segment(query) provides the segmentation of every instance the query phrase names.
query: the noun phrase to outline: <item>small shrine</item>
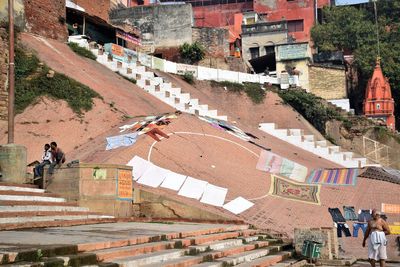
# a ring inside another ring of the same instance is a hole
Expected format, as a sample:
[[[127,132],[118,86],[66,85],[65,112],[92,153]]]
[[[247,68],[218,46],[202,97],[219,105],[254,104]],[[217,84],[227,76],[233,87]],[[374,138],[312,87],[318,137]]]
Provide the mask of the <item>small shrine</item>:
[[[378,58],[376,62],[376,65],[372,76],[368,83],[366,90],[364,103],[363,104],[364,115],[370,118],[379,119],[385,121],[387,127],[394,131],[395,129],[394,103],[394,99],[392,98],[391,89],[388,80],[384,76],[380,64],[380,59]]]

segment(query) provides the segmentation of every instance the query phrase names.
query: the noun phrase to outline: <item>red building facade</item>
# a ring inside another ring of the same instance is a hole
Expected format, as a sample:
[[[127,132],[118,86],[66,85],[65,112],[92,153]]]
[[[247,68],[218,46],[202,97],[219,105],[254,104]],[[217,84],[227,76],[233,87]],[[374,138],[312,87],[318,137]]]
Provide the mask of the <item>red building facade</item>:
[[[262,15],[266,21],[270,22],[286,20],[288,24],[288,31],[290,36],[293,37],[295,42],[307,42],[311,40],[310,31],[316,21],[319,9],[330,4],[330,0],[259,0],[254,0],[254,11]]]
[[[378,59],[372,76],[368,83],[365,96],[364,105],[364,114],[368,117],[377,119],[381,119],[385,121],[388,128],[395,131],[394,101],[391,94],[391,89],[388,81],[383,75],[379,60]]]

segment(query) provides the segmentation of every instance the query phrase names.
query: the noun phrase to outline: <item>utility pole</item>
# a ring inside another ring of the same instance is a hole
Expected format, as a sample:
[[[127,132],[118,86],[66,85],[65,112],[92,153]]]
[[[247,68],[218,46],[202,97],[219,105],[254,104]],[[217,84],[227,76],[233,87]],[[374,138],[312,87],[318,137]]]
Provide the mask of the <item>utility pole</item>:
[[[8,105],[8,144],[14,143],[14,112],[15,90],[15,75],[14,52],[14,8],[13,3],[14,5],[14,0],[8,0],[9,26],[9,67],[8,82],[9,86]]]
[[[377,56],[380,60],[380,49],[379,32],[379,28],[378,21],[377,8],[376,4],[377,0],[373,0],[374,9],[375,21],[376,30],[377,42]]]

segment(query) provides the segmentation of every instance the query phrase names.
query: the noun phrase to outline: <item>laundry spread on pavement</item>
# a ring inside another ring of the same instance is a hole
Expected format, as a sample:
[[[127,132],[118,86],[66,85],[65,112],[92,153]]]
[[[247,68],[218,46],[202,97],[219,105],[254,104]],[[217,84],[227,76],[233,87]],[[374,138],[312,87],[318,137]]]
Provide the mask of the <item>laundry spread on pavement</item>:
[[[337,185],[355,185],[357,179],[358,173],[358,169],[352,168],[343,168],[339,169],[321,169],[313,170],[308,178],[308,182],[314,184]]]
[[[116,136],[108,137],[106,139],[107,143],[106,147],[106,150],[117,149],[115,148],[130,146],[136,143],[138,134],[136,133],[132,133],[128,134],[125,134]]]
[[[291,179],[292,180],[300,182],[304,182],[306,178],[308,169],[304,166],[292,161],[282,157],[270,151],[262,150],[257,164],[256,169],[274,174],[277,174]]]
[[[198,179],[174,172],[170,170],[160,167],[136,155],[126,164],[132,168],[132,179],[134,180],[139,184],[155,188],[160,187],[178,191],[178,195],[198,200],[202,203],[218,207],[222,207],[229,210],[235,214],[238,214],[254,205],[254,204],[240,197],[233,201],[224,205],[226,196],[228,192],[227,188],[222,187],[211,184],[206,181]]]

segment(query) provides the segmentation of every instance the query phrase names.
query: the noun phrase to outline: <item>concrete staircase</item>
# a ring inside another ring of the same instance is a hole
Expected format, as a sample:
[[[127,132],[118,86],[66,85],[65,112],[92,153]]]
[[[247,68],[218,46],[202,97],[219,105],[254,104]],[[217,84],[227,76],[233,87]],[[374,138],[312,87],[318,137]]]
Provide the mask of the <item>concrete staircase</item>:
[[[207,229],[198,231],[174,233],[152,237],[144,236],[123,240],[102,241],[97,243],[79,244],[74,248],[69,247],[41,248],[40,253],[41,257],[37,257],[39,249],[31,249],[22,253],[7,253],[0,254],[0,262],[9,266],[48,266],[52,265],[63,266],[118,266],[122,267],[145,266],[166,266],[170,267],[195,266],[201,267],[206,266],[270,266],[280,263],[279,267],[297,261],[290,258],[293,254],[292,245],[281,240],[271,238],[260,231],[249,229],[245,224],[220,228]]]
[[[80,207],[75,203],[70,203],[54,194],[49,193],[32,185],[25,185],[0,183],[0,230],[5,230],[36,227],[59,226],[94,223],[102,222],[106,222],[114,217],[91,212],[86,208]]]
[[[273,136],[289,143],[335,163],[347,168],[356,168],[363,167],[367,165],[367,159],[357,157],[353,152],[349,152],[343,151],[339,146],[331,145],[325,140],[317,141],[314,135],[305,135],[303,130],[299,129],[278,129],[275,123],[259,123],[259,129]]]
[[[204,104],[200,104],[199,99],[195,99],[191,98],[190,94],[182,92],[181,88],[174,87],[174,85],[161,77],[156,77],[154,73],[144,66],[141,66],[139,62],[135,62],[133,61],[128,63],[115,60],[109,54],[100,52],[98,49],[90,49],[97,57],[97,61],[116,73],[117,72],[125,77],[136,80],[136,84],[147,92],[156,97],[165,103],[183,112],[202,116],[206,116],[220,120],[227,120],[227,116],[218,115],[218,111],[209,109],[208,105]]]

